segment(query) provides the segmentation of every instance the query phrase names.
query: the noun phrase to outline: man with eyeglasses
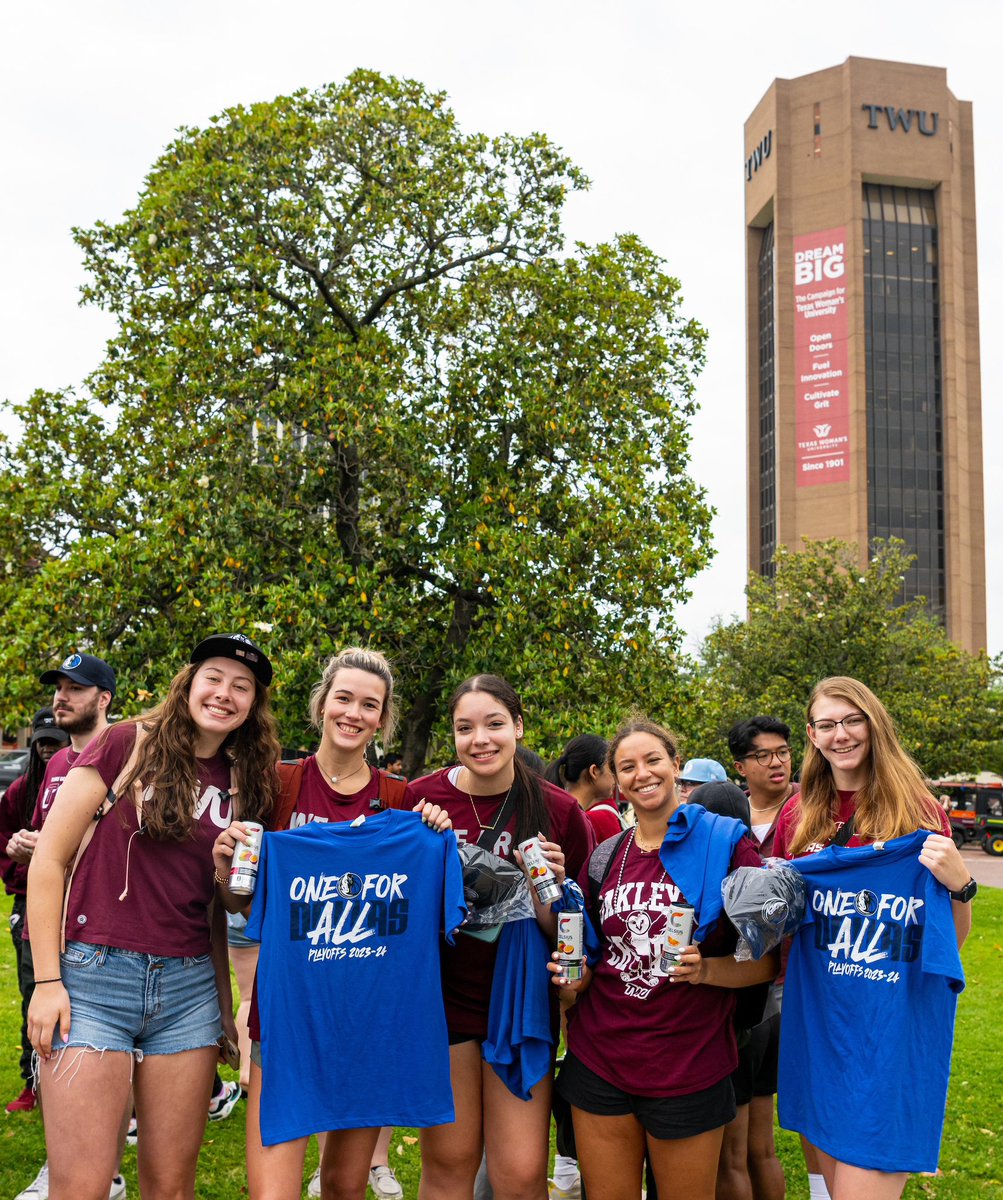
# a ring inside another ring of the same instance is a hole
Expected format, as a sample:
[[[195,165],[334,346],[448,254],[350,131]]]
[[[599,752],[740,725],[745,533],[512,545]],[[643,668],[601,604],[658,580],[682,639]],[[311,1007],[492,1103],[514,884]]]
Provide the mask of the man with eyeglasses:
[[[763,857],[771,855],[778,817],[786,802],[798,793],[791,781],[792,763],[789,741],[790,727],[774,717],[759,715],[738,723],[729,731],[728,740],[736,771],[744,778],[748,787],[752,829]]]

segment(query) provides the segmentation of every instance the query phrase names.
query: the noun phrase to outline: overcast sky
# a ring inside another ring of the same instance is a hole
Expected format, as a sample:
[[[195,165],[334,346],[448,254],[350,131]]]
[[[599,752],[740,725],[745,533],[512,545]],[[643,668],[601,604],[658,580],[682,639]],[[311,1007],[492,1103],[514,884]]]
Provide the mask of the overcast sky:
[[[179,125],[198,126],[225,107],[340,79],[358,65],[415,79],[448,92],[463,128],[490,133],[544,131],[566,150],[594,181],[590,192],[572,198],[565,223],[570,237],[593,242],[627,230],[642,236],[682,281],[685,309],[710,329],[709,365],[700,379],[692,471],[716,505],[714,565],[693,582],[693,600],[678,614],[693,646],[716,617],[743,613],[746,566],[743,169],[743,121],[775,77],[792,77],[841,63],[850,54],[946,67],[951,91],[974,104],[980,276],[990,651],[1003,651],[1003,561],[992,550],[1003,542],[1003,497],[995,455],[1003,438],[1003,412],[997,400],[1003,367],[991,356],[1003,315],[1003,81],[992,5],[969,0],[945,9],[942,3],[808,5],[799,3],[595,3],[590,0],[494,3],[384,0],[378,3],[179,0],[157,5],[137,0],[3,5],[0,62],[5,167],[0,205],[0,255],[5,283],[0,301],[0,396],[19,400],[33,389],[74,385],[97,363],[112,325],[104,314],[76,306],[82,272],[69,227],[114,219],[133,202],[148,168]]]

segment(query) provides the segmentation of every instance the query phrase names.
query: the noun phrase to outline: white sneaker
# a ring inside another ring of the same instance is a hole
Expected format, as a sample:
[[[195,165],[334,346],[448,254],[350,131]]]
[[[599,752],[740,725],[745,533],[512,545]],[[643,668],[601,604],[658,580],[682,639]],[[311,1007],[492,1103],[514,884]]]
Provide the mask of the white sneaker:
[[[232,1081],[225,1081],[219,1093],[210,1100],[208,1115],[209,1121],[219,1121],[228,1118],[241,1097],[241,1089],[239,1083]]]
[[[123,1176],[120,1174],[113,1177],[110,1188],[109,1195],[109,1200],[123,1200],[126,1196],[126,1182]]]
[[[378,1200],[403,1200],[403,1190],[390,1166],[379,1165],[370,1169],[369,1176],[369,1186]]]
[[[309,1198],[320,1197],[321,1193],[321,1184],[320,1179],[321,1169],[319,1165],[308,1182],[307,1193]]]
[[[15,1200],[48,1200],[49,1192],[49,1170],[47,1160],[30,1185],[16,1195]]]

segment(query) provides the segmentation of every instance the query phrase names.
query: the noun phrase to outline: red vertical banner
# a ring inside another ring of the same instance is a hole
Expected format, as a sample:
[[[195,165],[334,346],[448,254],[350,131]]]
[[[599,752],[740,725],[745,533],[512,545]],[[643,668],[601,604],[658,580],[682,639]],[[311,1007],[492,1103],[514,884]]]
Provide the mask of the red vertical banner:
[[[797,442],[796,466],[798,487],[849,481],[848,328],[846,273],[846,227],[842,227],[794,237],[795,367],[796,436]]]

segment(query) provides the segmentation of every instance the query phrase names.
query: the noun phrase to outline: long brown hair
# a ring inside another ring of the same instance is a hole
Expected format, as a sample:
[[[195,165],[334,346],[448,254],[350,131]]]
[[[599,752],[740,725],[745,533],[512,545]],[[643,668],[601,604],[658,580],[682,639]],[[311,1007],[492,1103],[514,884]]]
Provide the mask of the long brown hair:
[[[926,787],[922,772],[899,743],[891,716],[883,704],[866,685],[851,677],[829,677],[816,684],[807,707],[807,719],[810,723],[816,702],[823,696],[840,699],[867,716],[870,732],[869,779],[855,794],[854,834],[868,840],[888,840],[920,829],[941,830],[937,803]],[[793,855],[804,853],[809,845],[828,843],[835,836],[839,797],[829,762],[809,739],[803,761],[796,823],[789,849]]]
[[[549,837],[550,817],[540,779],[516,753],[513,758],[514,778],[511,794],[516,816],[515,843],[519,843],[539,834]],[[491,695],[507,710],[514,722],[523,719],[521,700],[511,685],[503,678],[489,674],[482,674],[467,679],[456,688],[449,701],[449,710],[451,721],[459,701],[470,693],[481,692]]]
[[[189,663],[173,677],[164,700],[147,714],[131,720],[144,734],[135,766],[118,789],[122,797],[139,781],[144,788],[143,824],[148,835],[156,841],[182,841],[193,833],[195,825],[194,807],[198,794],[198,764],[195,751],[198,729],[188,707],[189,693],[200,663]],[[240,819],[257,820],[267,825],[279,792],[276,766],[282,753],[266,687],[254,676],[255,697],[246,720],[223,741],[222,751],[230,762],[236,792],[235,803]]]

